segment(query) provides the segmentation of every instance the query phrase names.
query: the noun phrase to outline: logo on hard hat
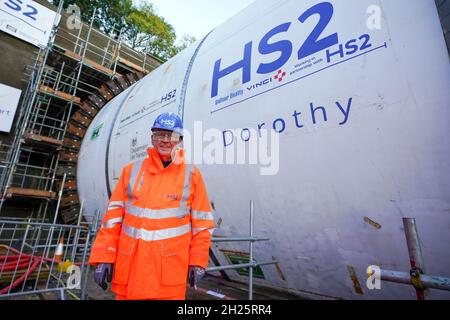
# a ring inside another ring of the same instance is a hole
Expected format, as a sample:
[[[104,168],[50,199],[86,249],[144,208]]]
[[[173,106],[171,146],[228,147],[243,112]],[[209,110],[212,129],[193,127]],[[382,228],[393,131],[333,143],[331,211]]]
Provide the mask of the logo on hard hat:
[[[173,127],[175,126],[175,121],[171,119],[163,119],[159,122],[161,122],[161,124],[167,125]]]
[[[174,131],[182,135],[183,126],[181,118],[176,114],[172,112],[166,112],[161,114],[155,119],[155,120],[152,127],[152,131],[154,131],[154,129],[160,129],[165,130]]]

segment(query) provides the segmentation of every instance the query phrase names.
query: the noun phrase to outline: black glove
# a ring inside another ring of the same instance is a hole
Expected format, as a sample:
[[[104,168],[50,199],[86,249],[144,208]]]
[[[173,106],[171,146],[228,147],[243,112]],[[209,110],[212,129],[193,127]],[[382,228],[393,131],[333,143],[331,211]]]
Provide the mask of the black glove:
[[[114,265],[110,263],[99,263],[96,268],[95,270],[94,277],[94,281],[104,290],[106,290],[108,286],[106,282],[111,282],[112,280]]]
[[[189,266],[188,275],[188,280],[190,287],[194,287],[195,291],[197,288],[197,286],[198,284],[205,274],[205,269],[201,267],[197,266]]]

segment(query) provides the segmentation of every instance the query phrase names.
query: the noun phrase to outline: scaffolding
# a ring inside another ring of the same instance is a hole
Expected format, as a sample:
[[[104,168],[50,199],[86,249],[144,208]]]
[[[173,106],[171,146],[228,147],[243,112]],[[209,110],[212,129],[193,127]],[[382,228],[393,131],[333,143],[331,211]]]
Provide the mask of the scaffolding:
[[[52,293],[56,293],[61,300],[65,300],[66,294],[77,300],[84,299],[85,295],[88,274],[87,255],[89,246],[91,245],[92,233],[89,225],[81,224],[81,217],[75,225],[67,225],[37,222],[30,219],[26,221],[19,219],[0,220],[0,299],[13,299],[17,297],[32,296]]]
[[[370,279],[376,276],[381,280],[396,283],[404,284],[413,286],[416,292],[417,300],[426,300],[428,295],[428,289],[430,288],[440,290],[450,291],[450,278],[426,274],[424,259],[422,253],[421,243],[417,229],[416,219],[414,218],[403,217],[403,224],[410,262],[411,269],[407,272],[395,271],[391,270],[381,269],[377,266],[370,266],[368,269],[368,275]]]
[[[253,288],[254,268],[259,266],[274,265],[278,264],[278,260],[274,260],[265,262],[258,262],[254,259],[253,248],[254,242],[263,241],[269,241],[269,238],[261,237],[256,237],[254,234],[254,203],[252,199],[250,202],[250,213],[249,232],[249,236],[240,236],[221,238],[223,237],[213,237],[211,241],[214,243],[225,242],[249,242],[249,262],[245,263],[225,265],[216,266],[207,268],[206,272],[222,271],[229,270],[248,269],[249,274],[248,287],[248,300],[253,300]]]
[[[18,119],[12,132],[12,141],[10,145],[0,145],[0,216],[5,216],[4,212],[18,206],[32,212],[33,218],[40,217],[43,222],[59,214],[61,222],[68,224],[77,222],[80,206],[76,185],[76,170],[77,158],[81,142],[89,125],[95,116],[106,103],[160,65],[162,61],[144,52],[139,52],[126,45],[121,30],[112,31],[120,36],[114,38],[95,28],[95,9],[89,23],[80,23],[79,28],[68,28],[68,18],[63,11],[63,2],[60,2],[57,12],[61,19],[55,18],[47,47],[39,48],[33,65],[26,67],[25,75],[30,78],[20,106]]]

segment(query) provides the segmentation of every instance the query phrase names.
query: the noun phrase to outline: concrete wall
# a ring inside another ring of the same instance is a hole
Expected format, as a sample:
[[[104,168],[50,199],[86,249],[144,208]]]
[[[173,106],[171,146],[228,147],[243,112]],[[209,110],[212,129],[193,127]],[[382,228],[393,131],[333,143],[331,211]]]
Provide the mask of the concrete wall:
[[[35,59],[38,48],[28,43],[3,32],[0,32],[0,83],[22,90],[22,95],[19,103],[19,107],[25,92],[27,85],[28,79],[24,72],[27,65],[33,64]],[[9,134],[0,132],[0,140],[7,144],[9,139]],[[19,112],[19,108],[18,107],[11,131],[13,133],[15,126]]]
[[[38,48],[26,42],[2,32],[0,32],[0,83],[20,89],[25,90],[26,88],[28,79],[25,79],[24,70],[27,64],[33,64]]]

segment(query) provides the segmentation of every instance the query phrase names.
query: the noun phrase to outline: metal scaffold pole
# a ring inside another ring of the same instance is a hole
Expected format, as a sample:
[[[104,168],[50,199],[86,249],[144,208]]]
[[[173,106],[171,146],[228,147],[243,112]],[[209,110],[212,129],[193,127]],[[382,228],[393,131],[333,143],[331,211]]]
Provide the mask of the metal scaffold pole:
[[[33,71],[32,78],[28,87],[26,95],[31,95],[29,99],[26,97],[23,101],[21,110],[23,112],[20,116],[16,129],[12,145],[10,149],[10,155],[7,159],[7,167],[5,171],[5,175],[2,179],[1,183],[2,191],[2,195],[0,199],[0,212],[1,212],[6,196],[7,190],[12,180],[13,175],[16,168],[18,159],[21,151],[21,147],[27,124],[29,118],[35,101],[41,77],[43,73],[44,67],[47,60],[53,44],[53,40],[58,27],[58,18],[62,11],[63,5],[63,1],[61,1],[58,6],[57,13],[53,22],[53,27],[48,39],[48,43],[45,49],[40,48],[35,63],[35,68]],[[42,61],[39,61],[41,56],[43,56]]]
[[[411,268],[409,272],[405,272],[381,269],[379,269],[380,275],[380,280],[396,283],[412,285],[416,291],[417,300],[426,300],[428,293],[428,288],[450,291],[450,278],[425,274],[425,266],[420,241],[415,218],[403,218],[403,223],[406,240],[410,261]],[[375,276],[376,271],[370,268],[367,274],[371,277]]]
[[[410,261],[411,271],[412,275],[416,278],[425,273],[425,268],[422,253],[421,247],[416,225],[415,219],[409,218],[403,218],[403,222],[405,233],[408,250]],[[424,300],[426,296],[426,289],[420,289],[416,287],[416,294],[418,300]]]
[[[247,268],[249,269],[248,300],[253,300],[253,270],[255,267],[269,265],[274,265],[278,263],[278,261],[274,260],[266,262],[257,262],[254,260],[253,243],[257,241],[266,241],[271,239],[263,237],[254,237],[254,203],[252,199],[250,202],[249,237],[213,237],[211,241],[214,243],[223,242],[242,242],[249,241],[249,262],[245,263],[226,265],[218,266],[214,267],[210,267],[206,269],[207,272],[242,269]]]
[[[122,36],[124,28],[123,26],[120,30],[118,38],[117,55],[115,58],[113,68],[113,72],[111,76],[111,78],[114,78],[116,76],[117,66],[118,62],[119,64],[120,58],[120,52],[122,44]]]

